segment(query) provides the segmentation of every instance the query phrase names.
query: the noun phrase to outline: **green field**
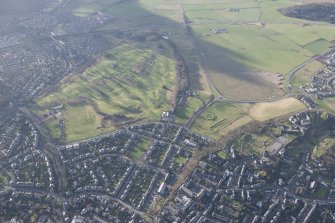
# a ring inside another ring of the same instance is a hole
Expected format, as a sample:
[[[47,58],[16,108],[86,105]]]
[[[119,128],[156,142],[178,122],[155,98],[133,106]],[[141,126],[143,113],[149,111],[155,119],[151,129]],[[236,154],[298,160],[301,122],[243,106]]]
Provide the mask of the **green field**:
[[[217,153],[217,154],[220,158],[225,159],[229,157],[227,153],[228,152],[226,152],[222,150],[218,152]]]
[[[199,109],[202,105],[202,101],[196,98],[190,97],[189,99],[188,97],[187,103],[180,109],[176,112],[176,118],[175,122],[179,124],[183,124]]]
[[[326,24],[316,24],[312,22],[286,17],[280,13],[277,9],[293,6],[299,1],[294,2],[289,0],[266,0],[262,1],[246,0],[233,1],[229,0],[181,0],[190,27],[196,40],[196,44],[211,82],[208,85],[204,72],[196,55],[195,50],[181,25],[182,21],[181,11],[179,0],[150,0],[128,1],[124,2],[116,0],[111,1],[101,0],[74,0],[70,7],[73,13],[79,16],[85,15],[101,10],[114,16],[118,20],[100,28],[104,30],[115,30],[127,28],[136,32],[171,32],[172,41],[177,45],[179,52],[183,57],[189,71],[191,89],[198,90],[208,96],[216,91],[212,86],[227,98],[240,99],[267,99],[282,95],[286,92],[262,74],[265,72],[270,73],[279,73],[285,75],[295,67],[303,63],[313,56],[325,52],[331,45],[331,41],[335,40],[335,28]],[[213,34],[210,29],[226,29],[228,33]]]
[[[74,15],[83,16],[100,11],[114,16],[114,21],[101,27],[98,31],[112,31],[126,30],[137,34],[171,32],[169,39],[175,45],[178,53],[184,60],[189,77],[189,88],[198,92],[204,102],[212,94],[218,97],[217,91],[227,99],[252,100],[274,99],[285,94],[285,80],[278,81],[274,76],[279,75],[285,78],[290,71],[315,55],[325,52],[335,38],[335,28],[327,24],[316,24],[312,22],[286,17],[280,13],[277,9],[293,6],[295,2],[288,0],[266,0],[262,1],[246,0],[233,1],[229,0],[181,0],[182,8],[179,0],[140,0],[136,1],[80,0],[72,0],[68,8]],[[51,106],[64,103],[64,109],[59,116],[46,119],[45,123],[55,139],[62,135],[60,129],[60,120],[64,120],[66,141],[73,141],[104,133],[139,120],[158,120],[162,111],[169,111],[175,83],[175,74],[174,53],[168,44],[162,41],[145,40],[145,43],[127,43],[113,49],[93,66],[80,75],[73,75],[63,81],[58,90],[36,101],[38,106],[34,111],[41,117],[50,111]],[[254,120],[264,120],[251,111],[264,108],[264,104],[256,106],[249,111],[250,105],[226,105],[225,109],[217,107],[219,103],[215,103],[200,116],[193,127],[195,130],[215,138],[219,138],[228,132]],[[177,111],[176,122],[183,125],[202,104],[199,99],[190,98],[184,107]],[[294,85],[306,84],[310,76],[302,69],[293,78]],[[283,111],[273,112],[278,107],[270,105],[269,112],[264,117],[268,119],[287,113]],[[138,75],[132,70],[142,64],[149,68],[144,75]],[[183,8],[190,33],[185,28],[182,23],[182,10]],[[218,120],[209,120],[205,115],[212,110]],[[312,64],[303,68],[311,72],[318,68],[317,64]],[[226,29],[226,33],[214,34],[211,29]],[[155,59],[151,66],[144,62],[154,55]],[[290,105],[293,110],[302,108],[300,104]],[[238,10],[226,10],[232,8]]]
[[[328,150],[332,149],[335,145],[335,139],[328,137],[330,138],[325,138],[313,149],[312,158],[314,159],[318,159],[325,154]]]
[[[141,138],[137,144],[135,149],[130,152],[130,156],[134,158],[135,159],[140,160],[143,156],[144,154],[149,148],[152,143],[152,141],[144,138]]]
[[[177,156],[176,158],[175,156],[175,162],[180,165],[182,165],[186,163],[187,162],[187,158],[181,156]]]
[[[112,125],[104,128],[102,126],[102,121],[103,117],[97,113],[91,105],[87,103],[83,103],[76,105],[70,105],[72,106],[66,104],[62,114],[63,119],[65,123],[66,141],[70,142],[102,134],[115,129]],[[44,122],[50,133],[53,139],[60,139],[61,135],[61,130],[59,125],[60,117],[52,117]],[[48,112],[47,106],[43,109],[35,108],[34,112],[40,116]]]
[[[228,131],[232,130],[242,125],[246,124],[253,120],[246,115],[250,106],[246,104],[244,105],[238,105],[227,103],[216,102],[212,105],[204,112],[198,117],[196,121],[192,127],[192,130],[208,136],[216,140],[221,138]]]
[[[69,11],[73,13],[73,15],[81,17],[87,16],[93,13],[100,12],[104,11],[107,8],[112,7],[119,2],[121,1],[119,0],[73,0],[68,3],[68,4],[66,9],[63,10]]]
[[[317,61],[313,61],[307,64],[295,73],[292,79],[292,85],[296,87],[303,86],[307,86],[310,82],[313,75],[324,67],[325,66],[321,63]]]
[[[0,172],[0,187],[1,187],[7,183],[7,177]]]
[[[41,98],[36,101],[38,108],[34,111],[41,116],[49,111],[51,107],[63,103],[65,107],[61,113],[64,118],[67,141],[73,141],[94,136],[113,129],[128,122],[145,119],[148,120],[158,120],[162,112],[170,109],[170,102],[173,96],[173,91],[175,83],[175,62],[173,56],[173,52],[169,45],[162,41],[150,42],[149,48],[144,44],[124,44],[111,50],[92,67],[87,70],[83,74],[73,75],[68,78],[63,80],[59,89],[46,96]],[[56,117],[45,122],[54,137],[60,134],[56,131],[59,120]],[[142,75],[137,73],[136,69],[142,71]]]
[[[324,39],[320,39],[318,40],[317,40],[307,44],[305,47],[305,49],[309,50],[311,53],[316,54],[321,54],[323,53],[333,45],[328,41]]]
[[[241,127],[253,121],[266,121],[272,119],[295,112],[297,112],[306,108],[304,104],[298,100],[294,98],[287,98],[271,102],[255,103],[251,104],[247,103],[241,104],[236,103],[216,102],[206,109],[197,119],[191,129],[202,134],[210,137],[216,140],[222,138],[228,133]]]
[[[198,40],[198,46],[202,53],[211,80],[216,89],[229,98],[242,99],[259,99],[266,97],[278,96],[282,94],[267,78],[260,75],[253,75],[261,72],[280,73],[285,76],[291,69],[303,63],[316,54],[324,52],[332,45],[331,41],[335,39],[335,28],[327,25],[316,25],[309,22],[283,16],[277,9],[291,6],[295,3],[288,0],[280,0],[274,1],[270,0],[262,1],[242,0],[235,3],[231,1],[206,1],[202,0],[194,1],[183,0],[184,8],[189,20],[192,21],[191,27]],[[226,29],[228,33],[212,34],[210,30],[220,28]],[[239,8],[239,11],[227,11],[226,8]]]

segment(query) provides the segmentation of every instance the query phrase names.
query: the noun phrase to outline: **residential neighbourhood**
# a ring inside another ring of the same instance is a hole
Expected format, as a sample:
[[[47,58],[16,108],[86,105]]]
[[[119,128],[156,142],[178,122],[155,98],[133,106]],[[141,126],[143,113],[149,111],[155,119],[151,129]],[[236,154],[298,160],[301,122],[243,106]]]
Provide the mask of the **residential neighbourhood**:
[[[249,0],[233,1],[143,0],[0,0],[0,222],[9,223],[79,223],[217,223],[322,223],[335,222],[335,97],[334,4],[327,1]]]
[[[104,221],[138,222],[145,221],[146,212],[153,210],[155,204],[176,193],[172,201],[163,204],[156,221],[162,222],[233,222],[241,219],[245,222],[284,222],[288,221],[307,222],[328,210],[334,210],[334,183],[331,162],[316,158],[307,150],[301,151],[302,155],[295,156],[292,148],[304,146],[303,139],[314,133],[314,128],[329,128],[327,123],[334,123],[335,118],[331,116],[324,122],[322,113],[305,112],[294,115],[283,121],[285,128],[279,125],[275,128],[282,129],[280,134],[270,142],[266,150],[259,156],[242,152],[234,143],[219,145],[209,138],[197,134],[179,125],[163,122],[138,124],[95,138],[60,146],[54,146],[43,142],[38,130],[24,114],[12,116],[8,123],[13,123],[2,130],[1,137],[2,154],[1,174],[8,175],[8,186],[1,188],[1,204],[2,216],[7,208],[14,208],[22,219],[28,219],[37,214],[40,220],[51,215],[64,222],[70,222],[79,217],[90,221],[97,219]],[[199,150],[213,146],[214,152],[200,159],[191,174],[184,178],[180,186],[175,190],[174,186],[184,173],[185,167]],[[22,199],[38,209],[38,212],[24,212],[30,206],[20,202]],[[48,158],[51,152],[54,153],[52,159]],[[40,211],[41,206],[50,207]]]
[[[321,58],[321,61],[325,64],[325,68],[318,71],[313,75],[310,83],[308,87],[304,88],[305,91],[313,96],[318,99],[328,98],[334,96],[335,94],[335,87],[334,83],[335,73],[335,60],[334,62],[335,52],[333,51],[331,51],[331,52]]]

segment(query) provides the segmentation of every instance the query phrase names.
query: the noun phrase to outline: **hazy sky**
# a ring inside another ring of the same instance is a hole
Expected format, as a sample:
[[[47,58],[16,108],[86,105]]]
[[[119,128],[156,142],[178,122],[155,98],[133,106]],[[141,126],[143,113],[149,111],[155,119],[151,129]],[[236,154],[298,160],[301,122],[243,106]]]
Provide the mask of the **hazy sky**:
[[[44,5],[49,1],[47,0],[0,0],[0,15],[5,15],[19,13],[30,12],[37,11],[43,9],[43,5]]]

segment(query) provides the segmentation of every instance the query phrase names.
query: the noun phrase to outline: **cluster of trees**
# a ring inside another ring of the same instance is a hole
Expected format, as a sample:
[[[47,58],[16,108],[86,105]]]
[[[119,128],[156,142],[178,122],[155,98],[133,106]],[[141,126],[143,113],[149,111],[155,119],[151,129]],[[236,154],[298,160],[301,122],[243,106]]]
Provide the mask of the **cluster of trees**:
[[[314,21],[322,21],[331,23],[335,24],[334,9],[335,11],[335,4],[331,3],[323,3],[319,4],[312,4],[295,6],[293,7],[280,10],[284,15],[291,17],[309,20]]]
[[[187,69],[181,56],[177,55],[176,56],[176,86],[174,90],[174,94],[173,98],[172,105],[173,108],[177,108],[180,104],[180,98],[183,97],[183,96],[189,88],[189,82],[188,78]]]
[[[187,68],[182,57],[179,53],[177,49],[177,46],[173,42],[168,40],[169,45],[171,46],[174,51],[175,62],[176,74],[176,84],[173,92],[173,96],[171,100],[171,107],[175,110],[182,106],[184,101],[182,100],[181,100],[186,93],[186,92],[189,88],[189,78]]]

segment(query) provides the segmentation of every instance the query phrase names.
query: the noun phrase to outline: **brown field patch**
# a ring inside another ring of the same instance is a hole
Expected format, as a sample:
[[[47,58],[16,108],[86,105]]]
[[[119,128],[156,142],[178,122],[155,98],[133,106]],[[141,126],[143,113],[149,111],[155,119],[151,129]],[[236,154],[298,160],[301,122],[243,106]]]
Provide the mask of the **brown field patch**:
[[[306,108],[304,104],[297,99],[292,97],[283,99],[277,101],[269,102],[258,103],[252,106],[249,112],[249,115],[254,119],[260,121],[264,121],[287,114],[301,110]]]

